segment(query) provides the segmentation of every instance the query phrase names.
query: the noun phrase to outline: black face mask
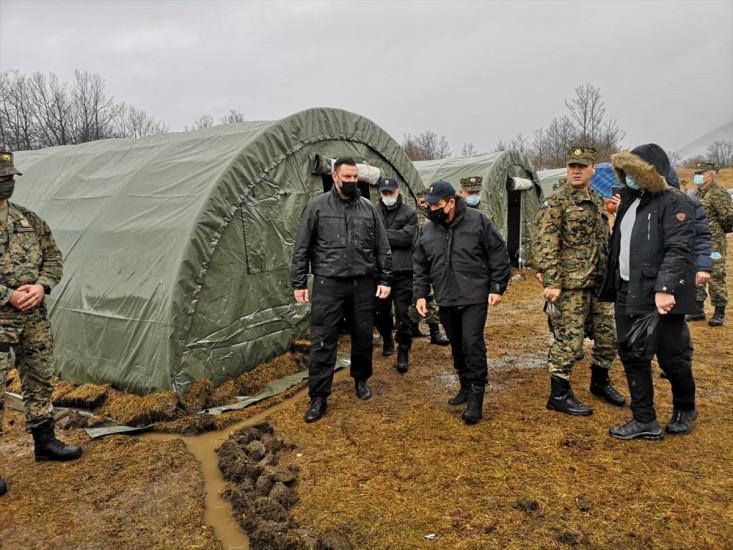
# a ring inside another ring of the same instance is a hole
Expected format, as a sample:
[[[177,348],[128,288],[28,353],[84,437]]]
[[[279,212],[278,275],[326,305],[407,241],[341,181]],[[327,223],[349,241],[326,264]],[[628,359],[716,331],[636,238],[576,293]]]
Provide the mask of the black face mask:
[[[342,180],[340,188],[342,194],[348,199],[352,199],[356,197],[358,192],[357,183],[355,182],[343,182]]]
[[[447,222],[448,214],[443,208],[439,208],[435,210],[429,210],[427,216],[429,220],[435,223],[440,223],[444,224]]]
[[[14,187],[15,183],[14,178],[13,178],[0,182],[0,200],[5,200],[9,199],[12,195],[14,191]]]

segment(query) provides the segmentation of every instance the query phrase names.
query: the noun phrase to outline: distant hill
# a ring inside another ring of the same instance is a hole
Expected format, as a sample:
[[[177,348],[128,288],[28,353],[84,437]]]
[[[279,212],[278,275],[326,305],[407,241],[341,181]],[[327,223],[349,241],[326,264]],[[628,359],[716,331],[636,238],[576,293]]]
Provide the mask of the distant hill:
[[[733,119],[726,124],[717,128],[693,141],[679,150],[677,152],[682,160],[688,159],[698,156],[706,156],[708,147],[713,143],[717,141],[722,141],[733,140]]]

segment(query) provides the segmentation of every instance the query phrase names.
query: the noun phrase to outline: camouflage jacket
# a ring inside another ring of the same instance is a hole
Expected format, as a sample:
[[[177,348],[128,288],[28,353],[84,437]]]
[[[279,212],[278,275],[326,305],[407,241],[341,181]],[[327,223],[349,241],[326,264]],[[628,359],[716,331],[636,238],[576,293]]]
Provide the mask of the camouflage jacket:
[[[542,203],[537,213],[534,249],[535,261],[538,271],[542,273],[544,288],[575,289],[598,288],[602,283],[605,275],[609,234],[608,214],[601,198],[597,193],[589,189],[589,196],[567,184]]]
[[[8,202],[8,217],[7,224],[0,223],[0,305],[4,305],[8,302],[11,291],[25,284],[40,284],[47,288],[47,292],[58,283],[62,275],[62,255],[56,245],[50,229],[46,223],[34,213],[21,206]]]
[[[724,228],[729,227],[733,224],[733,202],[729,193],[715,182],[712,182],[709,186],[704,189],[697,189],[696,198],[702,203],[710,229],[712,240],[718,241],[725,240],[725,233]]]

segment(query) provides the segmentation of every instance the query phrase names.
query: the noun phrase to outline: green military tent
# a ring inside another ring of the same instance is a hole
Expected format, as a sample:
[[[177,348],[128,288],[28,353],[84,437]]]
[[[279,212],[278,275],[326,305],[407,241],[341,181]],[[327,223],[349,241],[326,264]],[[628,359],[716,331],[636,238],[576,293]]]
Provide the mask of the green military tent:
[[[65,259],[63,279],[48,299],[55,336],[56,373],[75,383],[109,383],[128,392],[144,393],[157,389],[185,392],[194,380],[205,378],[220,382],[249,370],[283,352],[305,330],[308,307],[294,304],[290,282],[291,252],[300,218],[307,201],[331,185],[326,159],[348,155],[398,179],[408,200],[414,203],[414,193],[421,188],[419,176],[397,142],[373,122],[343,110],[320,108],[307,110],[275,122],[250,122],[220,126],[195,132],[169,134],[135,140],[116,139],[16,153],[16,164],[24,175],[18,179],[14,201],[35,210],[49,223]]]
[[[427,161],[415,161],[416,166],[425,186],[439,179],[447,181],[460,191],[460,180],[467,177],[482,176],[482,187],[480,208],[488,214],[506,241],[513,265],[523,267],[531,257],[531,235],[535,214],[540,203],[541,191],[536,173],[526,155],[517,151],[510,150],[467,157],[456,157]]]
[[[563,167],[564,168],[543,170],[537,172],[544,197],[548,197],[553,194],[555,186],[559,183],[560,180],[566,177],[567,173],[567,169]]]

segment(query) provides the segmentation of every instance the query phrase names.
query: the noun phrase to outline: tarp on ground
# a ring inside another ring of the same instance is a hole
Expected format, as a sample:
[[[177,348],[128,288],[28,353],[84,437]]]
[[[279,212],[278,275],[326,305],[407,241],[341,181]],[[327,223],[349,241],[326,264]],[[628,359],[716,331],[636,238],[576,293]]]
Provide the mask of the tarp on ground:
[[[47,301],[55,337],[56,372],[73,383],[110,383],[123,390],[138,393],[160,390],[186,391],[193,380],[207,378],[217,383],[245,372],[285,351],[307,326],[308,307],[294,304],[290,281],[292,249],[300,218],[307,201],[332,183],[314,167],[317,159],[350,156],[398,179],[406,199],[414,204],[414,193],[422,187],[419,176],[397,142],[370,120],[346,111],[320,108],[307,110],[278,121],[237,123],[189,133],[176,133],[134,140],[118,139],[16,153],[16,164],[21,172],[13,200],[39,213],[49,224],[64,256],[64,276]]]
[[[541,189],[537,175],[530,161],[526,155],[518,151],[511,150],[466,157],[456,157],[427,161],[416,161],[415,164],[426,188],[434,181],[441,179],[450,183],[460,192],[460,180],[466,177],[479,176],[483,177],[480,208],[489,215],[507,243],[513,265],[523,266],[531,257],[531,246],[534,218],[541,200]],[[521,178],[528,182],[527,188],[519,189],[514,178]]]

